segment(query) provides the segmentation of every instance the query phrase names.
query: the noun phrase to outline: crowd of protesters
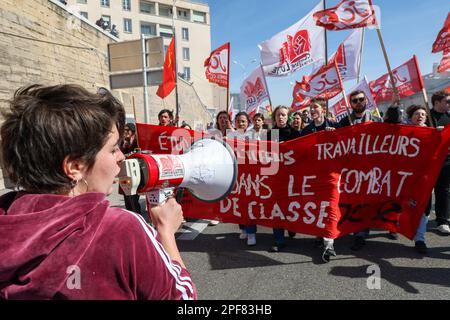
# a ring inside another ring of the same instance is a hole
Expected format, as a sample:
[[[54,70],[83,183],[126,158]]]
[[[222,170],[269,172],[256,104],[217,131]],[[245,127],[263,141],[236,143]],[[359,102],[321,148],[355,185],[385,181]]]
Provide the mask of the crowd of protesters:
[[[260,112],[251,116],[245,112],[239,112],[233,120],[227,111],[218,111],[214,128],[209,123],[208,135],[217,138],[225,137],[249,141],[262,140],[273,140],[281,143],[321,131],[332,131],[341,128],[362,123],[371,122],[382,123],[382,122],[420,126],[436,126],[439,130],[450,123],[449,100],[449,94],[445,92],[438,92],[433,95],[432,100],[433,108],[429,114],[427,107],[414,105],[407,108],[405,118],[399,105],[392,106],[387,109],[382,119],[379,115],[375,115],[368,108],[368,99],[363,91],[355,91],[350,94],[351,113],[338,121],[327,113],[326,100],[322,99],[312,99],[308,109],[291,113],[288,107],[282,106],[276,107],[272,114],[272,127],[269,131],[264,115]],[[434,190],[435,196],[435,207],[437,230],[444,235],[450,234],[449,220],[450,204],[450,155],[446,160],[442,169]],[[432,208],[430,194],[430,202],[424,213],[415,237],[415,249],[422,254],[428,253],[425,238],[426,225]],[[315,246],[322,249],[322,258],[324,262],[329,262],[331,257],[336,256],[334,245],[334,239],[317,237],[315,242]],[[269,252],[279,252],[286,249],[285,229],[273,228],[273,245],[269,248]],[[256,236],[257,226],[253,225],[239,225],[240,232],[239,238],[246,241],[248,246],[256,246]],[[354,234],[354,241],[350,249],[355,251],[360,250],[365,246],[370,230],[366,229]],[[165,109],[158,112],[159,126],[176,126],[172,111]],[[398,237],[397,233],[389,232],[387,237],[395,241]],[[220,222],[212,219],[208,225],[215,225]],[[288,231],[289,238],[294,238],[296,233]],[[184,121],[180,127],[191,129]]]

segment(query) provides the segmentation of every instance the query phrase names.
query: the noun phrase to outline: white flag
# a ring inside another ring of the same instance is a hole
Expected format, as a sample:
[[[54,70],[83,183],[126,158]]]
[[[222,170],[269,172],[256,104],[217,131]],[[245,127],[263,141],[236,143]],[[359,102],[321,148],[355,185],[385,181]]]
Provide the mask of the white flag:
[[[321,1],[309,14],[292,26],[274,36],[269,40],[262,42],[258,46],[261,51],[261,61],[266,75],[276,77],[286,76],[312,63],[320,61],[325,61],[325,52],[324,35],[325,29],[316,25],[312,15],[317,11],[323,10],[323,2]]]
[[[266,85],[265,76],[261,65],[259,65],[243,82],[240,88],[240,96],[241,104],[244,108],[243,109],[249,114],[251,114],[260,107],[262,106],[263,102],[269,100],[269,94],[268,89]]]
[[[338,48],[334,54],[331,59],[336,59],[341,76],[343,81],[357,79],[360,65],[363,28],[359,28],[352,32],[344,41]]]

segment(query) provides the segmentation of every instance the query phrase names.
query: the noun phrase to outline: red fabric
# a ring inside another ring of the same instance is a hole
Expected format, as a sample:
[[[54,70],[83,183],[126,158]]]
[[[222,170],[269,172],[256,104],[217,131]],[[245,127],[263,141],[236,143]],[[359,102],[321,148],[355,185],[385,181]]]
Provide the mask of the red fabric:
[[[400,98],[404,98],[415,94],[422,91],[421,80],[421,76],[418,71],[416,62],[414,57],[395,69],[391,70],[394,76],[394,80],[399,93]],[[394,94],[389,75],[390,74],[386,74],[381,77],[369,83],[373,97],[376,102],[392,100]]]
[[[437,69],[439,73],[443,73],[444,72],[450,68],[450,49],[447,50],[449,51],[445,51],[442,59]]]
[[[313,16],[316,22],[316,25],[321,26],[329,30],[341,30],[373,26],[377,25],[376,15],[371,0],[344,0],[335,7],[316,12]]]
[[[442,51],[444,51],[450,49],[450,12],[449,12],[443,27],[439,33],[433,45],[432,49],[432,53],[436,53]]]
[[[450,126],[440,132],[433,128],[424,128],[402,125],[375,123],[365,123],[328,132],[321,132],[279,144],[273,143],[264,151],[260,143],[226,140],[234,149],[239,161],[237,182],[231,194],[225,199],[217,203],[203,203],[186,193],[182,204],[184,215],[195,218],[214,219],[237,224],[255,224],[271,227],[278,227],[302,233],[334,238],[369,228],[382,228],[401,233],[412,240],[415,234],[450,145]],[[173,136],[173,150],[177,149],[177,145],[189,145],[191,137],[156,126],[138,124],[140,144],[144,150],[170,152],[167,136]],[[277,164],[280,169],[272,172],[263,172],[262,169],[268,170]],[[198,135],[193,140],[200,137],[201,133],[194,132]]]
[[[205,74],[210,83],[215,83],[222,87],[229,87],[228,79],[229,81],[229,61],[230,47],[230,43],[227,43],[211,52],[210,56],[205,60],[204,65],[206,68]]]
[[[309,98],[319,98],[330,99],[338,95],[342,90],[341,83],[336,62],[333,59],[329,64],[322,67],[313,74],[309,76],[304,76],[301,82],[296,82],[293,92],[294,102],[299,102],[303,105]]]
[[[66,196],[39,194],[26,194],[14,199],[16,193],[12,192],[0,197],[0,299],[183,299],[191,299],[196,297],[196,291],[188,272],[168,257],[159,241],[155,230],[146,224],[138,215],[119,208],[110,208],[104,194],[96,193],[88,193],[72,198]]]
[[[163,70],[163,83],[158,87],[157,94],[162,100],[169,95],[177,85],[175,73],[176,67],[175,53],[174,38],[172,38],[171,42],[167,50]]]

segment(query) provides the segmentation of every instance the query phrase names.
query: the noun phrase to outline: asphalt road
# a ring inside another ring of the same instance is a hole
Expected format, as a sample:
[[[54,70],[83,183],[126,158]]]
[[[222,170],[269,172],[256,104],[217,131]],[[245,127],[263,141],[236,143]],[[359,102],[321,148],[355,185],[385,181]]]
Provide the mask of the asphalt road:
[[[440,236],[435,229],[434,215],[432,215],[425,238],[430,252],[425,256],[416,253],[413,242],[400,235],[399,241],[387,239],[387,232],[382,230],[372,231],[366,245],[361,251],[355,252],[349,249],[352,243],[351,235],[335,240],[335,248],[338,255],[328,263],[322,262],[320,249],[314,247],[314,236],[297,234],[294,239],[287,238],[287,247],[285,251],[277,253],[268,252],[273,240],[270,228],[258,227],[256,247],[247,247],[245,240],[239,240],[239,230],[237,225],[222,223],[216,226],[207,226],[207,221],[199,220],[186,222],[177,234],[178,244],[183,258],[197,286],[199,299],[210,300],[310,300],[323,299],[330,300],[347,299],[366,300],[429,299],[448,300],[450,296],[450,236]],[[120,196],[111,195],[111,205],[124,206]]]

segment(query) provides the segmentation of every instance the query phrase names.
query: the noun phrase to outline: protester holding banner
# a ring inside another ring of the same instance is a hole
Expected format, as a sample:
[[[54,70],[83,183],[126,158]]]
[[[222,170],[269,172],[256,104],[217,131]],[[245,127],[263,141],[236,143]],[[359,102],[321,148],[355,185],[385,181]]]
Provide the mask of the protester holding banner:
[[[350,115],[353,124],[365,123],[370,121],[375,122],[382,122],[382,119],[373,115],[367,108],[368,100],[365,92],[361,90],[357,90],[350,94],[350,103],[352,108],[352,112]],[[339,123],[341,127],[346,127],[350,125],[350,121],[349,117],[344,117]]]
[[[425,241],[425,237],[426,229],[431,209],[432,202],[431,201],[431,194],[430,199],[427,207],[423,215],[421,220],[416,234],[413,240],[415,241],[415,249],[418,253],[423,254],[427,254],[427,247]],[[428,122],[428,117],[427,110],[424,106],[412,105],[406,111],[409,120],[411,124],[422,127],[426,127]]]
[[[173,112],[167,109],[164,109],[160,111],[158,115],[159,125],[162,126],[173,126],[174,124],[174,117]]]
[[[268,133],[268,140],[283,142],[295,139],[300,137],[300,133],[296,130],[289,126],[288,122],[288,118],[289,108],[281,105],[276,107],[272,115],[272,120],[275,124],[272,128]],[[283,250],[286,246],[285,240],[284,229],[274,228],[273,232],[275,243],[270,249],[270,252],[279,252]],[[294,237],[296,233],[292,232],[288,232],[290,237]]]
[[[437,227],[438,231],[446,235],[450,234],[450,229],[449,225],[450,217],[450,154],[446,159],[435,186],[435,207]],[[450,96],[447,92],[441,91],[434,94],[432,98],[433,109],[431,111],[431,115],[437,127],[444,127],[450,124]]]
[[[17,91],[8,109],[4,113],[4,121],[1,127],[1,146],[2,162],[10,178],[20,190],[7,193],[0,198],[0,233],[2,237],[0,244],[0,299],[100,299],[149,299],[153,300],[196,299],[196,288],[183,262],[176,243],[175,234],[182,220],[182,208],[174,199],[169,199],[164,205],[151,208],[152,220],[156,230],[150,226],[138,215],[120,208],[110,206],[106,196],[112,192],[113,183],[119,173],[124,156],[118,147],[125,121],[125,109],[111,94],[94,94],[77,85],[60,85],[48,87],[33,85]]]
[[[325,117],[326,103],[326,99],[317,98],[319,99],[311,99],[310,111],[312,119],[312,122],[302,130],[301,135],[303,136],[317,132],[325,130],[326,131],[332,131],[340,127],[337,123],[329,120]]]
[[[292,121],[291,125],[293,129],[297,130],[300,134],[303,128],[304,130],[305,124],[303,121],[302,116],[300,112],[295,112],[292,117]]]
[[[310,110],[312,118],[312,122],[306,127],[301,131],[301,136],[303,136],[317,132],[322,131],[333,131],[340,126],[335,122],[333,122],[325,118],[326,103],[326,99],[312,99],[311,101]],[[334,249],[334,239],[328,238],[322,238],[318,237],[316,240],[316,246],[321,248],[323,244],[324,250],[322,254],[322,258],[324,262],[329,262],[331,256],[336,256],[336,253]]]
[[[253,128],[248,130],[246,134],[250,141],[251,140],[259,140],[257,141],[263,140],[267,140],[267,130],[263,128],[265,119],[264,120],[264,115],[260,113],[256,113],[253,117],[252,122],[253,124]]]

